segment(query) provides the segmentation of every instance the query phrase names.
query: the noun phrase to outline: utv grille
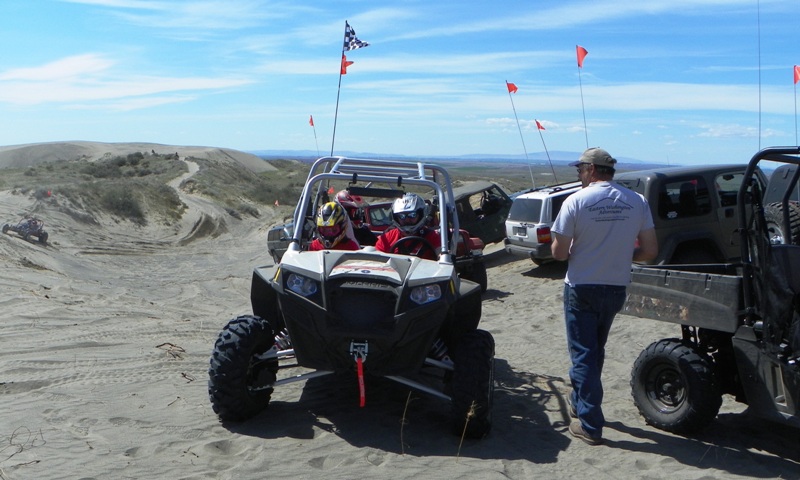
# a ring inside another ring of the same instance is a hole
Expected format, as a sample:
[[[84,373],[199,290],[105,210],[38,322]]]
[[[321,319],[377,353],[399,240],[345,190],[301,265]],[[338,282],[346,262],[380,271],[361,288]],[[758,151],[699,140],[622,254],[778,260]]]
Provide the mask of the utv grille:
[[[374,332],[389,332],[393,330],[395,323],[395,309],[397,302],[397,297],[394,290],[381,290],[345,288],[339,288],[330,292],[329,302],[330,320],[330,326],[348,331],[369,333]]]

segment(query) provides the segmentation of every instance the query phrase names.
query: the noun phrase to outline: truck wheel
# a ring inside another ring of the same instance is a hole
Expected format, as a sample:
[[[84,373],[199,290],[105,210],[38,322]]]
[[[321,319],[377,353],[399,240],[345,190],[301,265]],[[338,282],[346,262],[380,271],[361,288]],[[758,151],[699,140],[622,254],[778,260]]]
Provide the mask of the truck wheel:
[[[796,245],[800,244],[800,205],[791,202],[788,204],[789,210],[789,232],[783,230],[783,205],[779,202],[768,204],[765,210],[765,215],[766,225],[770,243],[773,244],[791,244]]]
[[[243,420],[255,415],[267,407],[272,393],[278,367],[277,359],[263,360],[256,357],[273,347],[275,340],[269,322],[259,317],[251,316],[240,316],[230,321],[222,330],[215,344],[210,361],[208,388],[210,400],[214,411],[223,420]]]
[[[452,381],[452,397],[453,433],[459,436],[464,436],[470,438],[482,438],[488,434],[491,428],[491,412],[493,400],[494,382],[494,339],[489,332],[482,330],[476,330],[464,334],[460,339],[452,355],[454,366]]]
[[[700,430],[712,421],[718,414],[723,399],[714,378],[711,360],[677,339],[665,339],[651,344],[639,355],[633,367],[631,381],[632,395],[636,406],[647,423],[660,429],[679,434],[688,434]]]

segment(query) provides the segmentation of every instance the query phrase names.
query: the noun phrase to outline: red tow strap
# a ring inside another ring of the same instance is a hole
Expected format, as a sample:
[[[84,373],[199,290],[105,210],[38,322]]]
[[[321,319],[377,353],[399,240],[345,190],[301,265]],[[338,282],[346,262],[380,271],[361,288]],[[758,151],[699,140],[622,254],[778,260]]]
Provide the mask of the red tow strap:
[[[363,361],[361,357],[362,356],[358,356],[356,362],[357,360],[357,370],[359,390],[360,407],[365,407],[365,388],[363,370]]]

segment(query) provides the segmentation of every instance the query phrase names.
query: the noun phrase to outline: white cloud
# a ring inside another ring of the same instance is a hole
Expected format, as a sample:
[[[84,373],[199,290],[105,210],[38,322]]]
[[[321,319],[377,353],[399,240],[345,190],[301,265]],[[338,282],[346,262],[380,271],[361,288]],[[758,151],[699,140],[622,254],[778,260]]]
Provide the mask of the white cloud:
[[[178,101],[174,96],[170,99],[150,100],[139,99],[132,104],[128,98],[155,95],[172,92],[183,92],[216,90],[237,87],[252,83],[250,79],[242,77],[180,77],[128,75],[122,72],[110,71],[116,62],[98,55],[87,54],[67,57],[36,67],[13,69],[0,74],[0,102],[23,105],[31,105],[51,103],[64,104],[125,99],[128,110],[133,105],[150,106],[161,103]]]

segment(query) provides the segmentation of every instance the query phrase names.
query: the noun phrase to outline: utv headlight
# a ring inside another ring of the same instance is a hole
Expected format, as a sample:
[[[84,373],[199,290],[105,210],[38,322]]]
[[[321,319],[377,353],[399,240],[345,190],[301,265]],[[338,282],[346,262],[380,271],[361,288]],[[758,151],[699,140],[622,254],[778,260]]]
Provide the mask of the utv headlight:
[[[429,285],[425,285],[416,287],[411,290],[410,299],[415,303],[419,305],[423,305],[440,299],[442,295],[440,286],[437,284],[433,284]]]
[[[318,290],[317,282],[309,278],[293,273],[292,273],[287,277],[286,287],[297,294],[306,297],[315,294]]]

